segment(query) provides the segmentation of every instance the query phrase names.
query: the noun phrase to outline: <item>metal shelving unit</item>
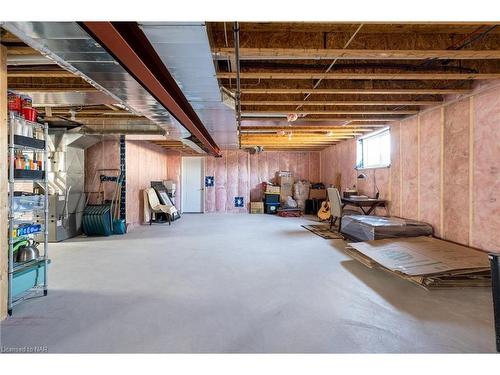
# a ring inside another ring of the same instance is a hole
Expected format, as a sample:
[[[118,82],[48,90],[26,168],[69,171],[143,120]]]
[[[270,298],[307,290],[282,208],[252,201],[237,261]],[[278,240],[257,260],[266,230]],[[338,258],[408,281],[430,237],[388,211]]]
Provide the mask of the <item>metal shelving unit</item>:
[[[47,273],[49,260],[48,257],[48,221],[49,217],[48,202],[48,180],[47,176],[48,156],[48,125],[29,121],[11,112],[9,115],[9,182],[9,210],[8,219],[9,223],[8,260],[8,314],[12,316],[13,308],[19,303],[30,298],[43,295],[46,296],[48,292],[48,283]],[[44,219],[39,232],[26,234],[25,237],[38,237],[43,236],[43,254],[37,258],[26,262],[18,263],[14,262],[14,249],[15,239],[14,230],[20,225],[29,223],[36,224],[36,213],[43,212]],[[16,150],[35,153],[43,154],[43,167],[44,169],[43,178],[15,178],[15,154]],[[17,183],[33,183],[33,190],[35,190],[35,185],[41,186],[43,190],[43,206],[39,206],[32,209],[14,210],[15,199],[14,194]],[[31,128],[32,132],[37,130],[42,130],[44,141],[43,148],[32,146],[16,144],[15,124]],[[17,273],[36,268],[37,273],[34,286],[14,296],[13,289],[14,280]],[[43,283],[39,283],[38,270],[43,263]],[[27,214],[31,214],[32,218],[18,218],[19,214],[23,215]]]

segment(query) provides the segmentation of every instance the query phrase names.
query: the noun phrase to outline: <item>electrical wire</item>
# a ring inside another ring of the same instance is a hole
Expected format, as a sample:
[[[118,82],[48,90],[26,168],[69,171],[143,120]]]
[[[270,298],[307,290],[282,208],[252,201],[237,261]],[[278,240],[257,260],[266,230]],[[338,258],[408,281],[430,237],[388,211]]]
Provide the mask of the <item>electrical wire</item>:
[[[327,74],[341,57],[344,55],[342,53],[340,56],[336,57],[328,67],[325,72],[325,75],[319,79],[313,87],[313,90],[317,88],[322,81],[327,75]],[[354,39],[355,37],[359,32],[363,26],[365,24],[360,24],[359,26],[346,43],[343,47],[342,49],[346,49]],[[305,102],[309,97],[312,93],[310,92],[304,97],[303,101]],[[305,104],[301,104],[295,109],[298,110]]]

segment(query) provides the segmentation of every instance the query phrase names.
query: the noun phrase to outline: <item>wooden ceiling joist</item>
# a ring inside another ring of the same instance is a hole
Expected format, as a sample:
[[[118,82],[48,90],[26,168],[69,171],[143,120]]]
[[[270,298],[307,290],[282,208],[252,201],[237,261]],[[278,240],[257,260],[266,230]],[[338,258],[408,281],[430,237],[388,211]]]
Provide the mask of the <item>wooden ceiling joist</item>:
[[[371,49],[335,49],[291,48],[240,48],[239,53],[240,60],[273,60],[280,59],[291,60],[296,59],[305,60],[332,59],[367,60],[398,60],[455,59],[463,60],[472,59],[500,59],[500,50],[417,50]],[[219,59],[229,59],[234,58],[234,48],[222,47],[224,48],[214,48],[212,51],[214,56]]]
[[[241,112],[243,116],[249,113],[268,114],[287,114],[292,113],[300,115],[365,115],[411,115],[419,112],[416,110],[378,110],[380,111],[366,110],[357,111],[351,110],[343,110],[336,111],[326,110],[324,111],[306,110],[249,110]]]
[[[302,101],[284,101],[248,100],[244,100],[240,103],[243,105],[274,106],[300,106],[304,105],[311,106],[388,106],[403,105],[420,106],[437,105],[443,102],[439,100],[395,100],[361,101],[308,101],[310,100]]]
[[[254,131],[283,131],[281,130],[290,131],[312,131],[310,132],[318,131],[329,132],[327,131],[342,132],[365,131],[370,131],[375,129],[369,126],[352,126],[346,125],[348,126],[280,126],[242,126],[240,130],[241,132]]]
[[[8,71],[8,78],[19,78],[71,78],[76,76],[72,73],[64,70],[52,70],[42,71],[30,70],[22,71],[16,70],[18,71]]]
[[[274,126],[299,126],[312,124],[317,125],[331,126],[333,122],[348,123],[371,122],[370,126],[386,126],[378,123],[387,123],[401,120],[398,118],[376,118],[372,116],[368,118],[335,117],[317,118],[308,117],[306,118],[301,118],[295,122],[288,122],[285,120],[262,117],[247,117],[242,120],[242,124],[250,124],[252,127],[255,122],[258,122],[264,125],[268,124]]]
[[[264,79],[271,80],[316,80],[321,79],[332,80],[470,80],[468,79],[483,80],[496,79],[500,78],[500,73],[410,73],[406,72],[394,73],[330,73],[319,72],[315,73],[299,72],[242,72],[239,79],[247,79],[260,80]],[[220,79],[236,79],[236,73],[230,72],[219,72],[216,76]]]
[[[286,94],[327,94],[325,95],[333,94],[337,94],[341,95],[345,94],[366,95],[389,95],[393,94],[412,95],[435,95],[458,94],[464,94],[470,92],[470,90],[457,88],[457,89],[442,88],[416,89],[370,89],[320,89],[306,88],[302,89],[290,88],[258,89],[241,88],[241,94],[261,94],[272,95],[279,94],[277,95]]]

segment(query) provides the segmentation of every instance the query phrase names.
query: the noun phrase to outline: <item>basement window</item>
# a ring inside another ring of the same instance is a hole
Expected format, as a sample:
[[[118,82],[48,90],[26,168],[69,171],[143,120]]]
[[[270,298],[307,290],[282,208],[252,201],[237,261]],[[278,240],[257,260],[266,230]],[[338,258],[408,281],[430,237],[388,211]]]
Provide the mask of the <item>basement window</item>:
[[[379,168],[390,166],[390,131],[388,127],[381,130],[362,137],[357,140],[357,162],[356,169]]]

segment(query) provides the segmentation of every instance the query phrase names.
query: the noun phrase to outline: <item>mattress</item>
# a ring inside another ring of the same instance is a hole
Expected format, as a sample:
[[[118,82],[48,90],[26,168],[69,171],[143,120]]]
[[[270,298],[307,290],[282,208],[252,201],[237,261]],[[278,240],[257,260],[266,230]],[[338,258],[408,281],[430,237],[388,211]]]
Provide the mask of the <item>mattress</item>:
[[[426,223],[413,220],[394,217],[386,217],[363,215],[348,215],[342,217],[342,225],[340,231],[347,237],[359,241],[367,241],[380,239],[404,237],[410,237],[426,236],[434,234],[432,226]]]

